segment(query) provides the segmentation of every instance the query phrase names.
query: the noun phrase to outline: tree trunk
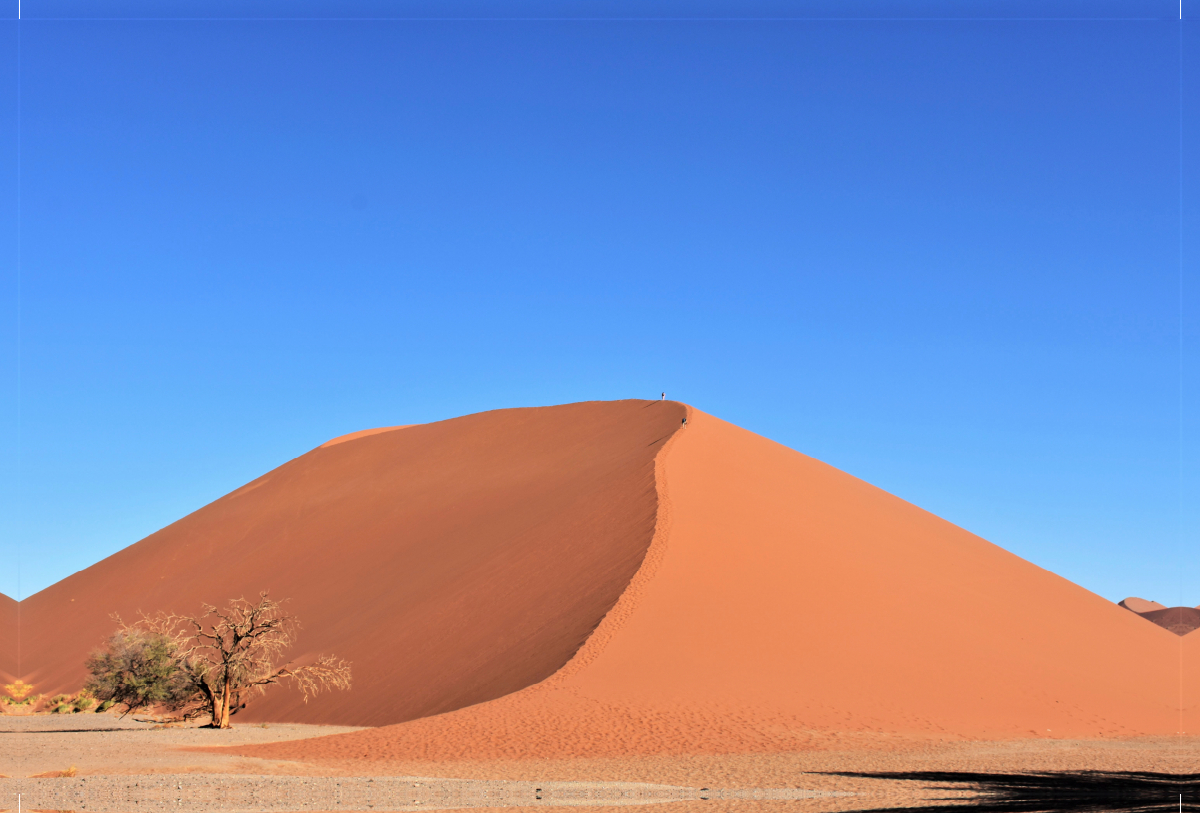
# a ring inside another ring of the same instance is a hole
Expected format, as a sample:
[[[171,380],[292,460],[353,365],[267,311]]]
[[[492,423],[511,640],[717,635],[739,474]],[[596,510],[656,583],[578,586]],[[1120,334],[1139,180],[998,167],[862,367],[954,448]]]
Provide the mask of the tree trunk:
[[[211,719],[210,723],[210,727],[215,727],[218,725],[217,716],[217,697],[208,683],[202,680],[199,685],[204,696]]]
[[[212,726],[221,729],[227,729],[231,728],[230,717],[230,693],[228,683],[222,687],[220,694],[215,698],[212,723]]]

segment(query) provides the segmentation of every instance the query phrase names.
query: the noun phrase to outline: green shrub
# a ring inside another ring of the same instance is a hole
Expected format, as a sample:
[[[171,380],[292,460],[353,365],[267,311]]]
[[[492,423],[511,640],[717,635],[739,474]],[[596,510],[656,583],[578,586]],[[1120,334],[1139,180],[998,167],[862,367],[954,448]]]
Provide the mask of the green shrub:
[[[84,686],[91,697],[124,705],[127,713],[156,704],[172,705],[187,699],[196,691],[181,668],[177,653],[177,644],[167,635],[146,630],[126,627],[119,630],[110,637],[103,649],[94,651],[84,663],[91,674]]]

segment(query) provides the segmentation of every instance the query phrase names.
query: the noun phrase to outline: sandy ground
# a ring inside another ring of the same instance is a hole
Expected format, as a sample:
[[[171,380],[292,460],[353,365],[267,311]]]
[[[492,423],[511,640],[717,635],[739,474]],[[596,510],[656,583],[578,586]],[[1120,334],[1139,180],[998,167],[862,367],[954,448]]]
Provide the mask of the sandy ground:
[[[515,807],[622,807],[669,803],[735,803],[741,801],[841,801],[846,795],[795,790],[715,791],[638,783],[492,782],[414,777],[261,777],[211,774],[157,775],[150,777],[100,777],[65,779],[1,780],[22,794],[25,808],[60,810],[81,809],[103,813],[126,813],[131,810],[220,811],[281,811],[441,809]]]
[[[628,781],[557,781],[534,775],[507,780],[439,776],[436,766],[426,765],[424,772],[331,765],[318,765],[242,757],[215,747],[282,741],[354,730],[346,727],[299,725],[240,725],[229,731],[216,731],[191,725],[168,725],[116,715],[81,714],[0,717],[0,810],[15,809],[20,794],[23,809],[74,810],[121,813],[133,810],[216,811],[400,810],[530,806],[565,807],[757,800],[840,799],[846,794],[793,788],[751,789],[717,789]]]
[[[748,789],[718,789],[623,781],[554,781],[534,775],[506,780],[438,776],[437,766],[425,765],[425,773],[371,769],[371,776],[353,766],[317,765],[247,758],[213,748],[302,738],[354,729],[303,725],[243,725],[226,732],[192,726],[166,725],[108,714],[0,716],[0,810],[13,809],[20,794],[23,809],[76,810],[122,813],[133,810],[222,811],[400,810],[536,806],[540,807],[619,806],[669,803],[820,799],[839,800],[847,794],[794,788]]]
[[[226,732],[196,727],[161,727],[152,722],[140,722],[131,716],[83,713],[71,715],[0,716],[0,775],[11,777],[28,777],[43,773],[64,771],[74,766],[79,774],[143,774],[173,772],[267,773],[288,772],[268,761],[215,753],[185,752],[177,749],[192,746],[250,744],[284,741],[357,730],[350,727],[323,726],[292,724],[242,725]]]
[[[760,813],[788,810],[820,813],[920,805],[935,799],[967,797],[966,790],[936,790],[910,782],[837,776],[828,773],[927,770],[1006,772],[1084,770],[1124,770],[1200,773],[1200,738],[1147,738],[1120,740],[1022,740],[1002,742],[949,742],[857,735],[819,750],[798,753],[463,762],[292,762],[244,757],[212,746],[286,741],[345,729],[300,725],[243,725],[225,732],[191,727],[163,727],[109,715],[82,714],[69,716],[0,717],[0,809],[15,809],[16,794],[22,794],[24,809],[87,810],[99,813],[170,810],[186,813],[233,811],[401,810],[510,807],[610,807],[651,804],[663,813],[697,810]],[[75,777],[46,776],[75,766]]]
[[[1200,774],[1200,737],[1146,738],[1104,740],[1064,740],[957,741],[911,740],[885,735],[854,735],[812,751],[782,753],[462,762],[407,762],[369,763],[369,769],[384,774],[411,774],[496,780],[537,777],[543,780],[653,782],[680,786],[722,788],[802,788],[813,790],[853,792],[870,796],[912,792],[911,783],[835,776],[839,772],[888,772],[949,771],[1001,773],[1079,771],[1144,771],[1183,774]],[[311,764],[311,768],[351,775],[364,773],[364,763],[328,761]]]

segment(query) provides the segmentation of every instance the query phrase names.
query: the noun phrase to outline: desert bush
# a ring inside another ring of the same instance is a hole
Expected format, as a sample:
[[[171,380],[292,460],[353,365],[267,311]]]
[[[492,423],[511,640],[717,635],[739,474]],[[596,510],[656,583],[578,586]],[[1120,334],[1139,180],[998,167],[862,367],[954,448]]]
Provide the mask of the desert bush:
[[[106,712],[110,709],[115,705],[115,701],[110,699],[101,702],[96,708],[96,713],[101,713]]]
[[[93,652],[85,663],[90,675],[85,685],[88,695],[111,705],[120,704],[125,706],[126,714],[154,704],[176,704],[190,696],[192,690],[178,660],[178,647],[170,637],[160,633],[134,627],[122,627],[109,638],[104,649]]]
[[[96,701],[87,690],[82,690],[74,695],[60,694],[53,697],[43,707],[51,713],[58,714],[76,713],[88,710],[96,705]]]

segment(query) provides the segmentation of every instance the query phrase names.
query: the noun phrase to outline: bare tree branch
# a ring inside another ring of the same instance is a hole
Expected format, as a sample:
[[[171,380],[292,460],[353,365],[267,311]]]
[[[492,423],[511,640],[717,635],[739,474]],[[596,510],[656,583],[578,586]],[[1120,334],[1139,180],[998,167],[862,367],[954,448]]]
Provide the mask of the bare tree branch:
[[[264,590],[255,603],[242,598],[231,600],[223,610],[205,603],[199,616],[185,616],[161,612],[153,616],[145,615],[131,625],[114,615],[120,636],[148,635],[172,652],[179,679],[187,688],[163,702],[187,719],[209,713],[214,727],[229,728],[229,718],[245,705],[248,693],[262,694],[268,686],[290,681],[300,690],[305,701],[325,690],[348,690],[351,685],[351,663],[325,654],[310,664],[297,666],[289,662],[278,666],[279,657],[294,644],[300,624],[296,618],[283,612],[283,601],[274,601]]]

